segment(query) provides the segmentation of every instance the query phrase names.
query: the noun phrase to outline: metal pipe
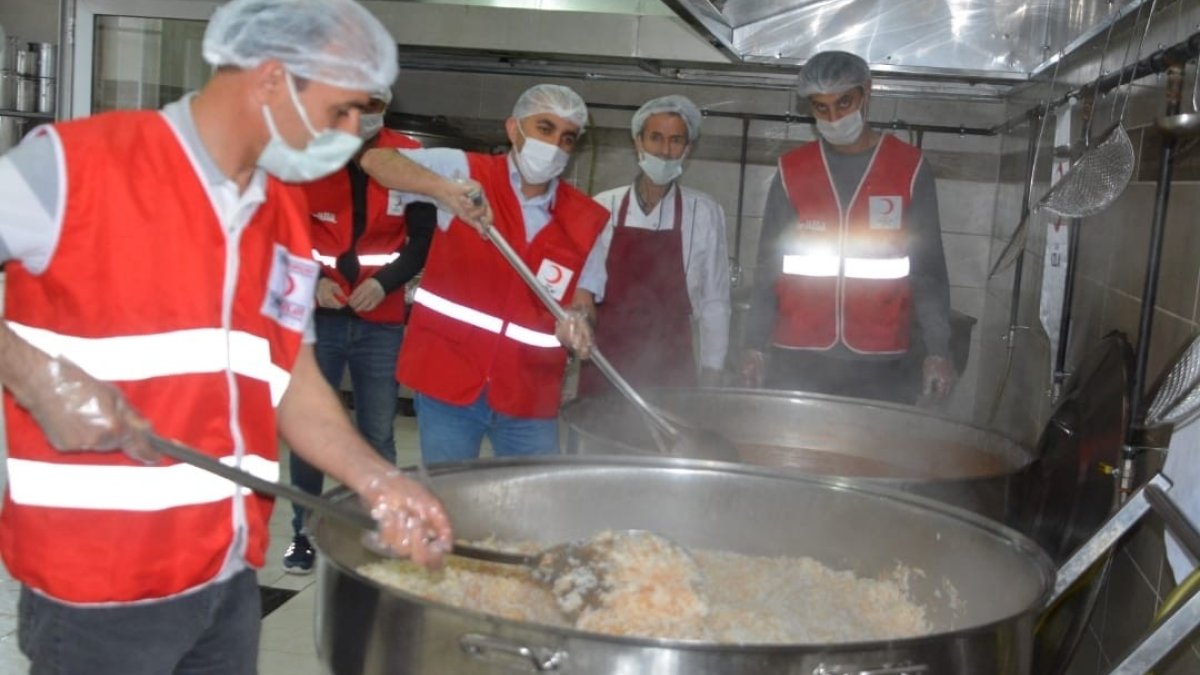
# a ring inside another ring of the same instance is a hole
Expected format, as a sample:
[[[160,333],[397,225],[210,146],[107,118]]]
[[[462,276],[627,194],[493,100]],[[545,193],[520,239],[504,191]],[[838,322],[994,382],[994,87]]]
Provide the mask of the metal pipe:
[[[747,118],[742,118],[742,129],[739,170],[739,180],[737,202],[737,216],[735,230],[733,259],[740,262],[740,250],[743,227],[743,208],[745,189],[748,148],[749,129],[751,120]]]
[[[1154,312],[1156,303],[1168,204],[1173,173],[1173,160],[1177,141],[1172,135],[1163,136],[1153,218],[1151,227],[1148,260],[1144,278],[1131,398],[1129,426],[1123,449],[1122,492],[1127,495],[1133,484],[1132,472],[1133,460],[1139,452],[1137,440],[1145,421],[1144,399]],[[1183,67],[1181,61],[1168,68],[1166,116],[1174,115],[1180,112],[1183,81]]]
[[[869,126],[879,129],[898,130],[912,130],[922,132],[978,136],[991,136],[997,133],[996,127],[991,129],[961,126],[918,124],[912,124],[899,120],[883,122],[868,122]],[[703,110],[704,117],[712,117],[774,122],[815,124],[815,118],[809,115],[732,112],[727,111]],[[636,105],[587,101],[588,109],[598,109],[636,111],[640,107]]]
[[[57,121],[71,118],[74,78],[74,53],[75,49],[74,30],[75,24],[76,0],[58,0],[58,15],[59,55],[55,118]]]
[[[1155,75],[1166,71],[1174,65],[1183,63],[1200,55],[1200,31],[1175,44],[1161,49],[1117,70],[1102,76],[1068,92],[1057,99],[1044,103],[1040,103],[1032,109],[1014,116],[1003,123],[991,129],[991,133],[1008,133],[1024,122],[1066,103],[1072,98],[1085,99],[1089,96],[1098,97],[1118,87],[1150,75]]]
[[[1010,315],[1008,329],[1004,338],[1006,342],[1005,364],[1000,383],[995,392],[986,423],[990,426],[994,424],[1011,376],[1014,360],[1016,333],[1018,326],[1021,288],[1023,272],[1024,252],[1023,247],[1015,259],[1013,283],[1010,300]],[[1035,163],[1040,134],[1044,131],[1044,125],[1038,125],[1038,134],[1030,133],[1026,161],[1028,177],[1023,188],[1021,215],[1021,223],[1030,217],[1030,200],[1036,173]],[[1030,125],[1031,131],[1033,127],[1032,121]]]
[[[1053,381],[1056,399],[1067,376],[1066,365],[1071,324],[1073,299],[1077,269],[1077,261],[1079,246],[1079,219],[1072,219],[1069,224],[1068,256],[1064,287],[1064,293],[1060,312],[1059,335],[1054,366]]]
[[[1022,284],[1024,256],[1024,250],[1018,253],[1015,263],[1013,285],[1010,303],[1010,338],[1008,346],[1010,353],[1014,347],[1012,336],[1019,322],[1020,296]],[[1027,150],[1027,162],[1029,177],[1023,188],[1021,216],[1022,221],[1030,216],[1030,201],[1037,168],[1034,164],[1040,139],[1031,133]],[[1044,125],[1039,125],[1039,133],[1044,133]]]

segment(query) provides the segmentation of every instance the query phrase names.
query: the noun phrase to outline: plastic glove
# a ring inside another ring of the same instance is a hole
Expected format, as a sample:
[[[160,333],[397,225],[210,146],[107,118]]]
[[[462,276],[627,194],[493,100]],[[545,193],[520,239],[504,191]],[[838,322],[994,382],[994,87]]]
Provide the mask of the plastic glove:
[[[27,399],[16,401],[30,412],[52,446],[61,451],[108,451],[120,449],[129,457],[142,463],[155,463],[160,457],[151,447],[145,432],[150,429],[149,423],[131,408],[121,391],[111,384],[96,379],[65,358],[58,357],[47,360],[45,367],[32,376]]]
[[[743,351],[739,376],[743,386],[754,388],[762,388],[765,382],[766,362],[767,358],[764,352],[754,349],[747,349]]]
[[[459,178],[446,180],[440,194],[436,196],[441,209],[453,214],[460,219],[469,224],[482,234],[487,226],[492,224],[492,212],[489,204],[484,194],[482,185],[474,180]]]
[[[723,373],[720,369],[706,368],[701,368],[697,383],[702,387],[718,387],[722,385]]]
[[[386,294],[381,284],[373,278],[368,278],[357,286],[352,292],[348,300],[349,305],[355,312],[368,312],[379,306]]]
[[[424,487],[396,470],[388,469],[374,476],[359,494],[377,524],[377,531],[368,535],[367,546],[396,556],[409,557],[415,563],[431,569],[440,566],[443,558],[452,549],[453,535],[451,525],[440,501]]]
[[[927,399],[936,401],[945,398],[953,387],[956,380],[956,374],[953,366],[948,358],[937,356],[929,356],[924,359],[922,366],[922,396]]]
[[[318,306],[325,308],[336,309],[340,309],[345,306],[347,298],[346,297],[338,284],[330,278],[322,276],[318,280],[316,292],[316,298]]]
[[[592,327],[586,312],[580,309],[572,309],[566,311],[566,317],[558,322],[556,326],[556,335],[561,344],[576,355],[579,359],[585,360],[589,358],[591,349],[594,342],[594,336]]]

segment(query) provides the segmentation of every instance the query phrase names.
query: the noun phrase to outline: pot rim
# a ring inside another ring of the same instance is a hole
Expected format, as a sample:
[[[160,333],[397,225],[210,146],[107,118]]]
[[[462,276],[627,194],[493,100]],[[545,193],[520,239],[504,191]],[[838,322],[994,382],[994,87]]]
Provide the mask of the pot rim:
[[[670,388],[651,388],[644,391],[648,401],[655,402],[655,393],[670,395],[681,394],[703,397],[707,393],[734,394],[745,397],[798,402],[809,401],[827,402],[863,409],[877,409],[929,419],[1003,441],[1011,453],[986,453],[997,456],[1019,455],[1022,461],[1007,464],[1004,471],[990,474],[950,477],[919,478],[920,483],[933,485],[942,484],[960,484],[964,482],[983,482],[1029,470],[1038,460],[1036,452],[1007,434],[965,422],[938,411],[884,401],[853,398],[795,390],[776,390],[724,387],[717,390],[674,387]],[[652,457],[656,454],[653,450],[636,446],[581,426],[572,417],[572,412],[596,403],[597,398],[577,398],[561,406],[560,417],[572,433],[627,450],[631,456]],[[882,477],[848,475],[844,478],[884,485],[900,485],[913,483],[914,477]],[[775,470],[795,471],[803,476],[813,475],[784,466],[771,466]],[[618,396],[606,394],[605,399],[618,400]],[[819,474],[833,476],[837,474]]]
[[[982,530],[1014,547],[1037,571],[1041,588],[1036,601],[1022,611],[967,628],[943,630],[918,636],[872,641],[813,643],[720,643],[703,641],[616,636],[565,627],[511,619],[427,599],[372,580],[323,552],[319,532],[324,519],[318,512],[311,515],[312,542],[319,551],[318,562],[367,585],[430,610],[512,626],[565,639],[596,640],[620,645],[701,651],[735,651],[769,654],[817,647],[834,651],[854,651],[886,645],[892,648],[914,647],[926,641],[940,641],[951,635],[960,636],[984,633],[1020,618],[1039,614],[1050,596],[1055,576],[1055,569],[1048,556],[1036,543],[1018,531],[962,508],[922,496],[873,485],[866,485],[843,479],[783,473],[745,464],[671,457],[645,457],[588,455],[584,456],[549,455],[545,456],[491,458],[440,464],[428,468],[431,477],[517,467],[560,466],[609,466],[716,472],[822,485],[830,489],[867,494],[938,513]],[[351,499],[355,496],[347,487],[338,487],[325,494],[328,499]],[[400,470],[415,480],[417,468],[410,466]],[[323,568],[318,583],[322,583],[326,572]]]

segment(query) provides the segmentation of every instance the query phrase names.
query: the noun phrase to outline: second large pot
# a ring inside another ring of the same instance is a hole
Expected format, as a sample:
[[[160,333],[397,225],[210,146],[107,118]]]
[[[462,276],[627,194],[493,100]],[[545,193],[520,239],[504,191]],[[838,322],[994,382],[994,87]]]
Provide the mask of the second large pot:
[[[643,392],[649,401],[703,428],[713,430],[732,440],[739,447],[742,463],[787,468],[810,474],[837,477],[922,495],[959,506],[1010,525],[1016,521],[1016,512],[1026,491],[1033,454],[1009,438],[907,406],[799,392],[731,389],[665,389]],[[621,398],[608,396],[580,399],[563,408],[562,417],[568,427],[566,453],[579,455],[656,454],[656,446],[638,412]]]

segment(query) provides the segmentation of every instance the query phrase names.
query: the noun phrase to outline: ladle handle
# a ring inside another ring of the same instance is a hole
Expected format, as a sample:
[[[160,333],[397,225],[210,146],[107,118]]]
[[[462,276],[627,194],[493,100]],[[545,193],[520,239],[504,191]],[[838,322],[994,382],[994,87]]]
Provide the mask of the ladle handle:
[[[1198,60],[1195,67],[1195,71],[1192,94],[1191,100],[1193,113],[1200,113],[1200,103],[1198,103],[1198,97],[1200,97],[1200,60]]]
[[[289,485],[263,479],[241,469],[224,464],[192,448],[164,438],[154,433],[149,433],[149,440],[154,450],[166,456],[207,471],[257,492],[288,500],[311,510],[343,521],[348,524],[367,531],[375,531],[376,521],[363,510],[304,492]]]
[[[482,227],[482,235],[493,243],[502,255],[557,320],[562,321],[567,317],[566,312],[537,278],[521,258],[494,226],[489,223]],[[623,378],[603,355],[596,345],[592,345],[590,359],[618,391],[637,406],[662,430],[672,436],[677,435],[677,431],[668,421],[643,399],[637,391]]]

